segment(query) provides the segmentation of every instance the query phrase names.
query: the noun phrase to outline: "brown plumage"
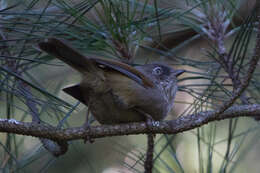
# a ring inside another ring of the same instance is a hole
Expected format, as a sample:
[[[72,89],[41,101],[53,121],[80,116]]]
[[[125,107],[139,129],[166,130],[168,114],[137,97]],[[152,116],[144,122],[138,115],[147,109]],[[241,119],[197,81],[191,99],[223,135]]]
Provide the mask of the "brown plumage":
[[[143,121],[147,120],[143,113],[144,113],[150,116],[155,120],[161,120],[168,114],[172,107],[177,90],[177,77],[185,71],[183,70],[175,70],[167,65],[161,64],[151,64],[141,65],[133,67],[127,64],[113,60],[107,60],[87,57],[81,54],[63,41],[55,38],[51,38],[46,41],[39,43],[39,48],[51,55],[56,57],[81,73],[82,77],[81,83],[71,87],[65,88],[64,91],[88,106],[90,111],[101,124],[111,124]]]

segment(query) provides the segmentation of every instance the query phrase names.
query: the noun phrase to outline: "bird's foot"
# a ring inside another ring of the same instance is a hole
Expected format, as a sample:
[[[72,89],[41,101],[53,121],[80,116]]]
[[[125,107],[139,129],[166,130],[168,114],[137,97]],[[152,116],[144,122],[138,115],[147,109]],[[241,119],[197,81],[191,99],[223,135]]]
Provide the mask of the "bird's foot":
[[[151,130],[155,127],[158,127],[159,125],[159,121],[155,121],[150,117],[146,119],[146,125],[149,130]],[[154,138],[156,134],[152,134],[152,135]]]
[[[90,142],[91,143],[95,142],[94,141],[93,137],[92,139],[90,135],[86,134],[85,138],[84,139],[84,143]],[[89,132],[91,131],[90,125],[87,121],[83,126],[84,129]]]
[[[152,127],[157,127],[161,124],[160,123],[159,121],[155,121],[151,118],[153,117],[149,117],[147,118],[146,119],[146,125],[149,127],[154,128]]]
[[[159,121],[155,121],[152,116],[145,112],[139,109],[136,109],[136,111],[140,113],[144,116],[145,116],[146,124],[149,129],[151,129],[155,127],[157,127],[161,124],[160,123]]]

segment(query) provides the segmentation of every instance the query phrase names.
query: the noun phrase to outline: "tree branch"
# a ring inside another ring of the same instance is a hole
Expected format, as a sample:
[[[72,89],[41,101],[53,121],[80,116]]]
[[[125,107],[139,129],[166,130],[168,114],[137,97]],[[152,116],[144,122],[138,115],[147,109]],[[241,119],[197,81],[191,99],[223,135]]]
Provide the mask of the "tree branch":
[[[223,112],[233,104],[237,98],[239,98],[245,90],[249,84],[250,82],[256,67],[258,62],[260,58],[260,22],[258,22],[258,26],[257,28],[258,30],[256,40],[256,44],[252,58],[250,61],[250,65],[245,78],[241,81],[241,85],[237,88],[235,89],[231,98],[220,107],[216,113],[217,114],[215,115],[220,114]],[[256,8],[258,21],[260,21],[260,3],[257,3]]]
[[[251,105],[233,106],[229,108],[224,112],[218,116],[215,117],[216,111],[208,111],[181,117],[177,118],[176,120],[166,121],[162,121],[159,126],[151,128],[147,128],[146,123],[134,123],[115,125],[108,125],[94,126],[87,130],[81,127],[76,127],[64,129],[58,129],[55,127],[45,124],[32,123],[24,122],[17,121],[13,119],[0,119],[0,132],[5,132],[37,137],[50,139],[56,141],[67,141],[79,139],[84,139],[86,135],[90,136],[92,138],[100,138],[110,136],[129,135],[136,134],[153,133],[174,134],[189,130],[203,125],[216,120],[220,120],[237,117],[248,116],[260,116],[260,104],[253,104]]]

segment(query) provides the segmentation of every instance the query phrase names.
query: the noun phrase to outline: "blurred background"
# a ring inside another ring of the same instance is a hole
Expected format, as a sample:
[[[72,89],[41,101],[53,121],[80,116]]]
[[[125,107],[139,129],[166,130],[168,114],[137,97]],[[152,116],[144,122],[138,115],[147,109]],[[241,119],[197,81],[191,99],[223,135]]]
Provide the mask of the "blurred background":
[[[88,108],[63,92],[62,87],[79,83],[80,77],[78,73],[63,63],[40,51],[37,47],[37,43],[46,38],[54,36],[68,40],[74,47],[87,56],[118,59],[131,58],[134,64],[142,64],[154,62],[165,62],[178,69],[184,69],[188,71],[179,80],[179,89],[173,110],[166,118],[170,120],[177,117],[214,109],[230,98],[234,85],[221,65],[219,58],[221,54],[229,54],[234,60],[234,64],[242,78],[246,71],[255,46],[256,26],[256,20],[254,10],[255,0],[187,0],[183,1],[175,0],[27,0],[0,0],[0,118],[14,118],[20,121],[31,122],[31,112],[28,105],[33,105],[41,120],[59,128],[82,126]],[[260,169],[259,163],[260,158],[259,123],[251,117],[213,122],[195,129],[175,135],[157,135],[155,144],[154,169],[155,173],[213,172],[258,173]],[[44,149],[39,139],[31,137],[4,133],[0,133],[0,172],[63,172],[120,173],[143,172],[144,159],[146,148],[146,135],[138,135],[111,137],[96,139],[94,143],[84,144],[82,140],[69,142],[69,151],[64,155],[57,158]],[[259,70],[257,69],[246,92],[249,103],[259,103],[260,95]],[[235,104],[245,104],[239,99]],[[93,119],[92,125],[99,124]],[[26,92],[22,92],[22,87],[26,88]]]

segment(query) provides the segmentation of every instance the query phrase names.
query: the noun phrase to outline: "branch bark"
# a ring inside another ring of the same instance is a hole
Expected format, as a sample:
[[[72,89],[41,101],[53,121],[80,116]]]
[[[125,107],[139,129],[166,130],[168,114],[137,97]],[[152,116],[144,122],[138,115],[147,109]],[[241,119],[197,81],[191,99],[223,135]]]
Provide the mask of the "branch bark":
[[[67,141],[80,139],[84,139],[87,135],[93,138],[99,138],[111,136],[129,135],[136,134],[154,133],[169,134],[174,134],[190,130],[208,123],[213,121],[220,120],[237,117],[248,116],[260,116],[260,104],[253,104],[251,105],[233,106],[229,108],[220,115],[216,116],[216,111],[208,111],[181,117],[180,117],[175,120],[167,121],[161,121],[158,127],[147,128],[146,122],[140,123],[134,123],[115,125],[105,125],[95,126],[91,127],[87,130],[81,127],[76,127],[64,129],[57,129],[56,127],[45,124],[34,123],[24,122],[17,121],[13,119],[0,119],[0,132],[4,132],[17,134],[37,137],[50,139],[56,141]]]

